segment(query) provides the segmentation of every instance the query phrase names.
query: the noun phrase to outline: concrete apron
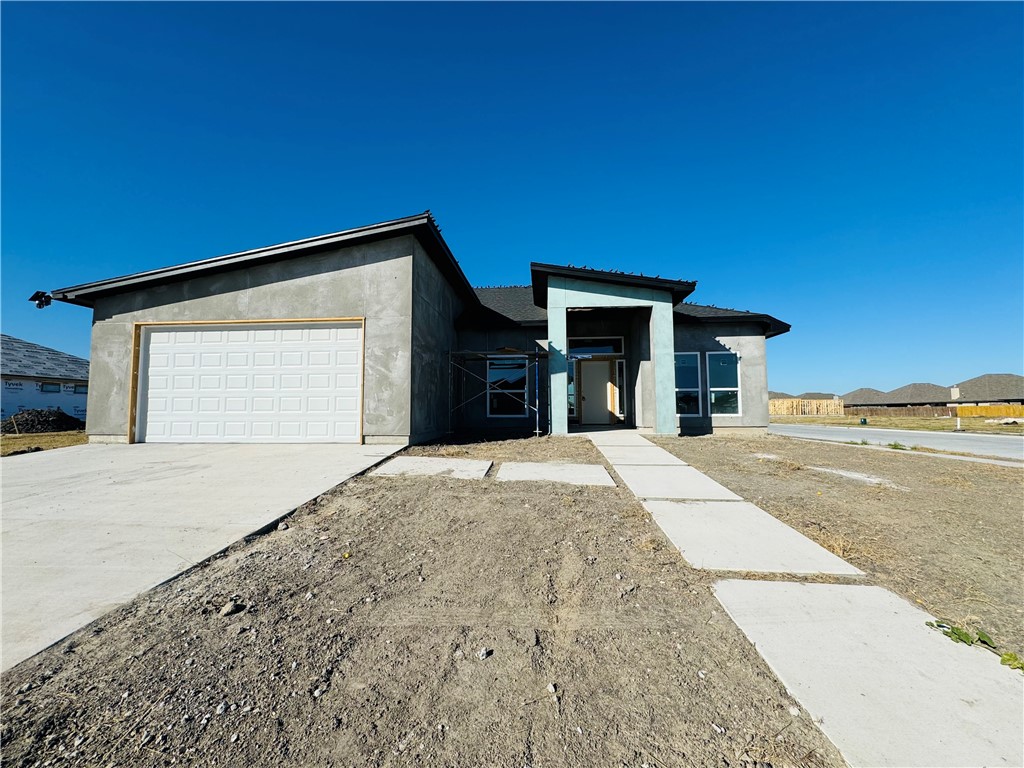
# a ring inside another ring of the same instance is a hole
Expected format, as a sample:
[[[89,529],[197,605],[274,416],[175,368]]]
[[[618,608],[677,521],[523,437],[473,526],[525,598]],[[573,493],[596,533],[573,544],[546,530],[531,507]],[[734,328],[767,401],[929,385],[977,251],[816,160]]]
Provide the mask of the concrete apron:
[[[383,460],[402,446],[304,445],[87,445],[3,459],[2,604],[2,670],[10,668],[139,594],[171,578],[294,510],[300,505]]]
[[[777,675],[853,767],[1024,766],[1024,680],[987,651],[956,644],[924,624],[931,617],[885,589],[876,586],[728,580],[716,584],[715,595]],[[856,576],[860,571],[753,505],[714,493],[732,493],[692,468],[651,452],[658,449],[636,432],[588,435],[693,567],[720,570]]]

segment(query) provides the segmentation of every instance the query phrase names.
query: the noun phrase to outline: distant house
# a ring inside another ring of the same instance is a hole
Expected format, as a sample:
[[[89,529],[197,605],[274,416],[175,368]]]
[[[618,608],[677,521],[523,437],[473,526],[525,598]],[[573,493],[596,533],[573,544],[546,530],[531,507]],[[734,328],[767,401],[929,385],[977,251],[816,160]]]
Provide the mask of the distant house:
[[[768,395],[770,400],[795,399],[793,395],[786,393],[773,391],[769,391]]]
[[[951,386],[949,403],[979,405],[1002,403],[1024,403],[1024,376],[1012,374],[986,374]]]
[[[950,388],[928,383],[912,383],[886,393],[880,405],[895,406],[929,405],[944,406],[950,401]]]
[[[860,388],[841,396],[845,406],[860,406],[879,405],[884,403],[886,393],[876,389],[868,388]]]
[[[79,419],[85,419],[89,376],[89,361],[78,357],[7,335],[0,335],[0,378],[2,385],[0,404],[3,420],[21,411],[36,409],[58,409]]]
[[[833,400],[838,397],[835,393],[813,392],[805,392],[795,397],[801,400]]]

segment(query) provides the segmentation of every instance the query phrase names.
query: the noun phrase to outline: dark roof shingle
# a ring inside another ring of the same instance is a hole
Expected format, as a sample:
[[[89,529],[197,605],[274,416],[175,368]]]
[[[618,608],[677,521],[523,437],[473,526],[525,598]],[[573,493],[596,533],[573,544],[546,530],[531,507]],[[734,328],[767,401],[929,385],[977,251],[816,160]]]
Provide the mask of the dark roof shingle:
[[[532,286],[503,286],[498,287],[474,288],[476,294],[484,308],[515,324],[528,324],[547,323],[547,313],[545,309],[534,304],[534,294]],[[725,322],[748,321],[766,325],[766,337],[783,334],[790,329],[789,325],[767,315],[731,309],[688,303],[680,303],[674,309],[675,313],[697,322]]]
[[[4,334],[0,334],[0,372],[5,376],[19,376],[77,381],[88,381],[89,373],[89,360],[65,353]]]
[[[1009,400],[1024,400],[1024,376],[1013,374],[985,374],[954,385],[960,389],[960,397],[956,400],[966,402],[979,402]]]

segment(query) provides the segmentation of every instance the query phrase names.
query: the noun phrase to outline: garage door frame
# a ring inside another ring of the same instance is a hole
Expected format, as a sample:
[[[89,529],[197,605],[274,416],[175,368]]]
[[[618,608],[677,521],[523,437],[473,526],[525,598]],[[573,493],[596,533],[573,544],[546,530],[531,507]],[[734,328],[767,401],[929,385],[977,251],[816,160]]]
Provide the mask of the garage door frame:
[[[324,318],[312,318],[246,319],[213,320],[147,321],[133,323],[128,429],[127,440],[130,444],[136,443],[138,407],[141,393],[140,386],[142,372],[140,368],[143,332],[147,329],[157,327],[195,327],[222,325],[248,326],[253,325],[318,324],[358,323],[360,327],[360,391],[358,433],[358,443],[363,444],[363,415],[365,403],[365,350],[366,328],[365,317],[346,317]]]

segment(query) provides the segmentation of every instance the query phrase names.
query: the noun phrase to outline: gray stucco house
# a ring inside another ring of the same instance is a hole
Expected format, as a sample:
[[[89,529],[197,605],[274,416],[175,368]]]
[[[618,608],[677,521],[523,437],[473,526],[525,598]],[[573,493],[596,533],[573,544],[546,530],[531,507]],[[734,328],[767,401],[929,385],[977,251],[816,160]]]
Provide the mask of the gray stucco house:
[[[467,430],[498,435],[567,432],[576,427],[625,425],[670,434],[766,428],[768,421],[765,339],[788,331],[790,326],[768,315],[686,303],[696,284],[692,282],[538,263],[531,264],[531,285],[473,289],[428,213],[331,234],[52,291],[52,298],[92,309],[93,321],[87,430],[93,442],[351,442],[416,443]]]

